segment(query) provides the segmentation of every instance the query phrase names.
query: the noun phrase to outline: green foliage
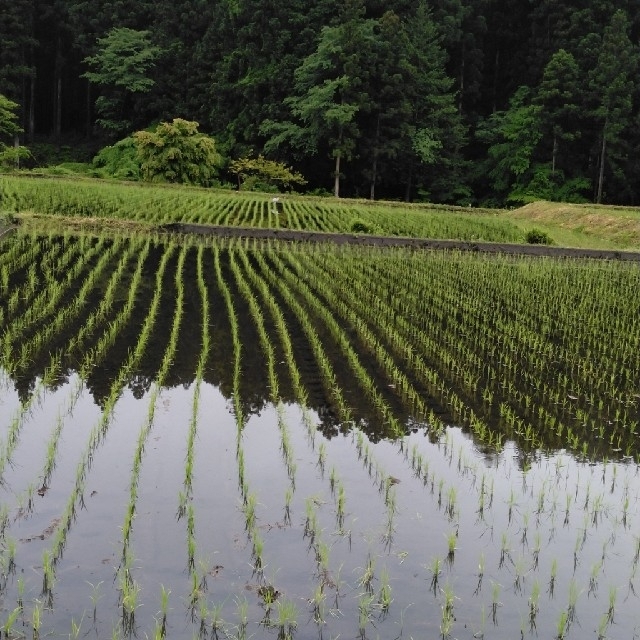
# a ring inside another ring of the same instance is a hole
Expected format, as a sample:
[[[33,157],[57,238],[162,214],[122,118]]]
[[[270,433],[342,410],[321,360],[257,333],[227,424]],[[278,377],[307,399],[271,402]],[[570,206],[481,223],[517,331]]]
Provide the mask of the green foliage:
[[[0,94],[0,138],[9,138],[21,131],[16,113],[19,105]],[[2,145],[1,139],[0,141],[0,145]]]
[[[370,222],[357,218],[352,223],[350,228],[351,232],[356,233],[370,234],[381,233],[380,229]]]
[[[553,244],[552,238],[545,232],[537,228],[533,228],[525,234],[525,239],[528,244],[538,244],[549,245]]]
[[[530,183],[534,152],[542,136],[539,117],[540,107],[531,102],[531,90],[524,86],[519,88],[512,99],[508,110],[494,113],[490,118],[479,126],[477,133],[478,138],[488,144],[488,159],[483,168],[483,173],[488,173],[493,182],[493,190],[504,197],[511,191],[517,191],[520,186]]]
[[[531,180],[526,184],[516,185],[508,195],[507,200],[510,205],[521,205],[540,200],[546,200],[560,202],[583,203],[588,202],[587,196],[591,188],[590,180],[585,177],[578,177],[566,179],[563,172],[559,170],[553,170],[551,164],[538,164],[533,168]]]
[[[367,107],[368,96],[364,86],[364,80],[374,47],[374,21],[364,18],[365,9],[362,0],[348,0],[340,6],[340,23],[335,26],[326,26],[322,29],[316,50],[304,60],[295,72],[295,94],[284,101],[289,105],[293,121],[266,121],[263,125],[263,132],[271,136],[264,148],[277,149],[286,143],[310,155],[317,153],[318,147],[328,147],[330,155],[334,158],[334,194],[337,198],[340,193],[341,159],[349,160],[353,155],[360,132],[356,115]]]
[[[19,167],[21,160],[31,157],[29,150],[25,147],[21,146],[14,146],[3,143],[2,138],[9,139],[16,135],[22,131],[18,123],[18,118],[16,114],[19,105],[0,94],[0,167],[5,168],[12,168]]]
[[[21,161],[31,158],[31,153],[26,147],[22,146],[12,147],[14,146],[7,146],[3,147],[0,144],[0,167],[7,168],[18,168]]]
[[[133,121],[131,110],[135,110],[136,104],[131,98],[135,94],[147,94],[156,83],[148,74],[161,52],[160,48],[152,44],[149,31],[139,31],[128,28],[121,27],[112,29],[105,37],[98,39],[98,50],[96,55],[86,57],[84,61],[91,69],[84,73],[84,77],[101,87],[103,92],[96,100],[96,110],[100,116],[97,121],[102,128],[115,134],[123,133],[131,128]]]
[[[205,186],[211,185],[218,172],[221,159],[217,152],[214,139],[204,134],[198,132],[198,123],[175,117],[172,122],[164,122],[158,125],[154,131],[139,131],[132,134],[141,164],[142,177],[147,181],[181,183],[192,185]]]
[[[236,177],[239,189],[269,191],[274,189],[283,190],[288,190],[295,185],[303,186],[307,182],[301,174],[294,171],[282,163],[265,159],[261,154],[256,158],[246,157],[232,161],[229,165],[229,172]]]
[[[100,174],[118,179],[137,180],[141,179],[141,172],[140,159],[135,139],[131,136],[119,141],[113,145],[107,146],[100,150],[93,160],[93,165],[100,170]]]

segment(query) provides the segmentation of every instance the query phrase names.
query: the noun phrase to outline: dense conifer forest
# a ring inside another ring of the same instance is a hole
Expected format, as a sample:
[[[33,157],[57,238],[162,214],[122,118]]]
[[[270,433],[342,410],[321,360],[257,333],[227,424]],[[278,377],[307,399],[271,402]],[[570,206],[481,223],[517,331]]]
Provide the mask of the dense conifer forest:
[[[226,162],[252,154],[287,163],[306,177],[308,188],[349,196],[504,206],[539,199],[637,204],[640,199],[640,0],[354,0],[134,0],[0,0],[0,93],[18,104],[23,144],[50,142],[99,148],[159,122],[178,117],[199,122],[201,131],[213,136]]]

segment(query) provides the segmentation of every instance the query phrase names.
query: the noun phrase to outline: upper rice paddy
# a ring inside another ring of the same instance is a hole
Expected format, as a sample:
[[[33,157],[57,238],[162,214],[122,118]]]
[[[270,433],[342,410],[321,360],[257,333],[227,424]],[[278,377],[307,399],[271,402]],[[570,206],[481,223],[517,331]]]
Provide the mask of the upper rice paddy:
[[[0,626],[6,637],[275,638],[633,638],[640,635],[637,588],[640,553],[640,306],[639,264],[494,256],[345,246],[337,247],[242,241],[172,239],[128,233],[68,234],[20,231],[0,242]],[[172,219],[168,204],[157,221]],[[56,199],[46,188],[37,197]],[[376,225],[392,224],[382,213]]]

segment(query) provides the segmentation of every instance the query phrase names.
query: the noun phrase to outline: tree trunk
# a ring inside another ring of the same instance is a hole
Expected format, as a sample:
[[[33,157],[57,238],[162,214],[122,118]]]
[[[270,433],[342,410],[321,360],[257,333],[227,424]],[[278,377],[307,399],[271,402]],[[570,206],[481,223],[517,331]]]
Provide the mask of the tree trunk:
[[[19,135],[17,132],[14,136],[14,146],[17,150],[20,146],[20,140]],[[19,169],[20,167],[20,156],[18,152],[16,155],[16,168]]]
[[[413,179],[412,181],[413,173],[413,163],[411,163],[406,177],[405,196],[405,202],[412,202],[412,197]]]
[[[54,138],[59,139],[61,135],[61,127],[62,91],[62,78],[58,75],[55,80],[55,107],[54,112],[55,116],[54,121]]]
[[[339,194],[340,190],[340,164],[341,156],[339,150],[336,155],[335,165],[334,184],[334,195],[337,199],[341,196]]]
[[[555,176],[556,160],[557,159],[558,145],[557,135],[554,131],[553,139],[552,162],[552,176]]]
[[[598,181],[597,190],[596,203],[599,204],[601,203],[602,197],[604,174],[604,167],[606,152],[606,135],[607,119],[605,121],[602,132],[602,142],[600,154],[600,161]]]
[[[464,84],[465,62],[466,48],[465,44],[464,35],[462,37],[460,70],[459,81],[458,104],[458,112],[460,116],[462,113],[462,108],[463,96],[465,87]]]
[[[54,76],[53,80],[54,86],[54,97],[53,112],[54,116],[53,129],[54,138],[59,138],[61,134],[62,110],[62,69],[64,64],[62,55],[60,38],[57,39],[57,47],[54,70]]]
[[[86,104],[85,129],[85,133],[86,137],[90,138],[92,131],[92,115],[91,92],[91,83],[87,78]]]
[[[378,155],[378,150],[380,131],[380,115],[378,114],[377,118],[376,127],[376,131],[373,152],[372,173],[371,177],[370,192],[370,200],[375,200],[375,187],[377,179]]]
[[[35,70],[30,79],[30,93],[28,117],[27,137],[29,142],[33,142],[34,137],[35,133],[35,105],[36,83]]]

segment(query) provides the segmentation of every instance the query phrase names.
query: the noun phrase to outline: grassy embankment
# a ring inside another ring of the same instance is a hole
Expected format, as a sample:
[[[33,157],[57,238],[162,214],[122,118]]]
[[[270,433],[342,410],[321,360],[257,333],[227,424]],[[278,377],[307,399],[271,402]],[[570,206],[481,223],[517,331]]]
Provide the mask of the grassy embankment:
[[[616,248],[634,250],[640,249],[640,208],[587,204],[574,204],[540,201],[500,214],[527,230],[534,226],[548,233],[557,245],[586,248]]]

